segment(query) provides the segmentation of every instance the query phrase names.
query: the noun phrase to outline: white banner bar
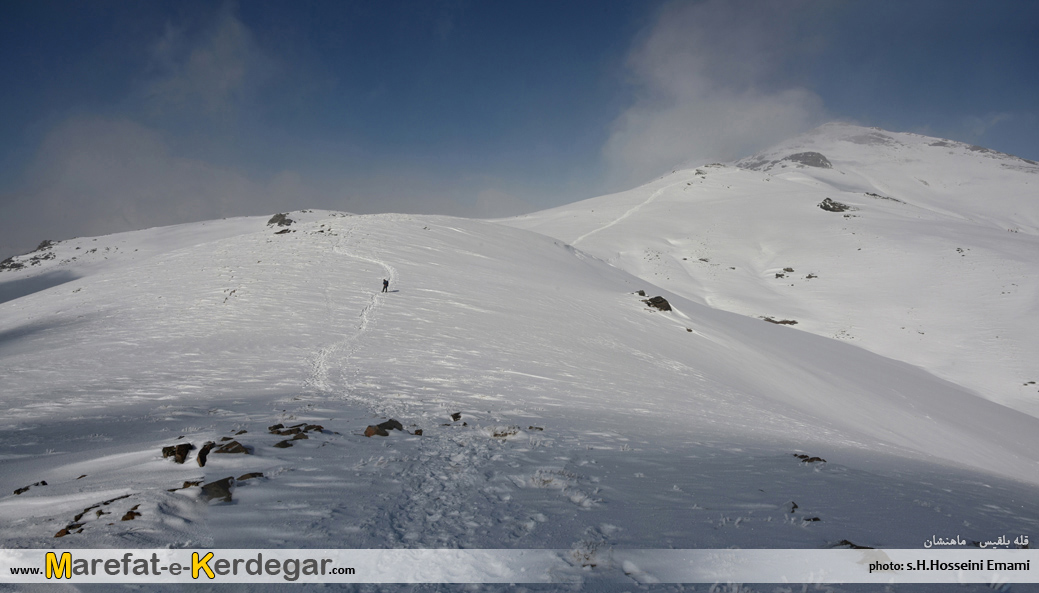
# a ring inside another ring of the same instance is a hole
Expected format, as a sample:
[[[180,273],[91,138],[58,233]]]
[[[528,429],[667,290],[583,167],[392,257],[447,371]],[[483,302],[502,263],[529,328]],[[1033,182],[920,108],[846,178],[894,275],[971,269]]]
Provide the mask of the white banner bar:
[[[0,549],[0,583],[188,583],[192,582],[251,583],[577,583],[589,581],[619,581],[645,583],[982,583],[992,585],[1012,583],[1039,583],[1039,550],[1022,549],[890,550],[686,550],[658,549],[540,550],[371,549],[355,550],[200,549],[196,550],[144,549],[40,549],[22,550]]]

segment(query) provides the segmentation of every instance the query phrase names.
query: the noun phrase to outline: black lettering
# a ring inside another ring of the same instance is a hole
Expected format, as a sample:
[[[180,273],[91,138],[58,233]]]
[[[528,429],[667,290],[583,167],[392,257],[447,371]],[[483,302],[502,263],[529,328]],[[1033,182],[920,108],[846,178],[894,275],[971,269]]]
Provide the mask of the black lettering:
[[[260,575],[262,571],[262,554],[258,554],[255,559],[251,559],[246,562],[246,571],[249,575],[256,576]],[[251,568],[251,567],[255,566],[255,569]]]
[[[283,567],[285,573],[284,578],[288,581],[296,581],[299,577],[299,559],[289,559],[284,561]]]

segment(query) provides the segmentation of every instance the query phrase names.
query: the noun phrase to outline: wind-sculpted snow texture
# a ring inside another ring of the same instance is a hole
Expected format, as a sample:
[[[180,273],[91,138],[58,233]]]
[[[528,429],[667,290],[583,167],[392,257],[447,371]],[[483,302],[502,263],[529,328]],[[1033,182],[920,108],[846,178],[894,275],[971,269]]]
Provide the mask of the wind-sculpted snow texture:
[[[559,587],[618,591],[641,587],[608,562],[610,548],[834,547],[846,540],[863,546],[918,547],[938,533],[985,541],[1004,533],[1037,533],[1039,421],[914,367],[835,340],[711,308],[633,276],[554,238],[497,224],[445,217],[294,212],[289,227],[268,226],[265,218],[245,218],[59,242],[41,264],[0,273],[0,288],[17,283],[39,289],[0,304],[0,380],[4,413],[0,429],[0,538],[4,546],[306,548],[456,547],[573,549],[575,558],[597,558],[595,570],[576,564]],[[233,436],[250,454],[209,454],[205,466],[162,459],[161,448],[188,441],[196,446]],[[205,503],[195,483],[258,473],[263,476],[238,481],[230,502]],[[268,426],[321,425],[281,449]],[[405,428],[366,439],[363,429],[392,417]],[[667,298],[672,312],[648,308],[639,290]],[[62,283],[31,283],[47,274],[62,274]],[[381,294],[381,279],[390,278],[390,293]]]
[[[637,276],[694,301],[751,317],[797,321],[795,329],[846,342],[920,367],[1002,405],[1039,417],[1039,198],[1039,164],[975,146],[940,139],[841,124],[829,124],[764,153],[729,165],[712,164],[680,170],[637,189],[502,221],[510,225],[555,237]]]

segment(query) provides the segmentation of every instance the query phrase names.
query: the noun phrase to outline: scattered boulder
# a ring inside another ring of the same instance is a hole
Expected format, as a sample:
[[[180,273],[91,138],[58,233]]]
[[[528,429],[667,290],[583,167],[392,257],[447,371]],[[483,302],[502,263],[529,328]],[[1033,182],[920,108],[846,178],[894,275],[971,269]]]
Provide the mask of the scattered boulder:
[[[825,211],[834,212],[844,212],[852,209],[851,207],[845,204],[831,200],[830,198],[825,198],[818,206]]]
[[[211,441],[207,441],[199,451],[197,455],[197,462],[200,467],[204,467],[206,463],[207,457],[210,451],[216,445]]]
[[[173,488],[167,490],[170,492],[174,492],[181,489],[186,489],[192,487],[198,486],[202,484],[202,480],[198,480],[194,481],[184,481],[182,487],[178,488]]]
[[[14,490],[14,495],[19,495],[27,491],[32,487],[39,486],[44,486],[48,485],[46,481],[40,481],[29,485],[25,487]]]
[[[422,436],[423,434],[423,430],[421,429],[416,429],[412,434],[416,436]]]
[[[455,412],[457,413],[452,413],[450,417],[451,417],[452,421],[457,421],[461,419],[461,413],[459,412]]]
[[[506,438],[510,437],[520,433],[520,426],[511,426],[507,427],[498,427],[493,430],[492,435],[495,438],[508,439]]]
[[[821,462],[825,463],[827,461],[819,457],[815,457],[804,454],[796,454],[796,453],[792,455],[800,459],[801,459],[802,463],[810,463]]]
[[[260,478],[265,475],[261,472],[252,472],[243,475],[237,478],[238,482],[249,480],[249,479]]]
[[[245,434],[249,431],[243,429],[235,433],[235,436],[242,435],[240,434]]]
[[[215,500],[221,500],[225,502],[231,502],[232,498],[232,492],[235,482],[235,477],[228,477],[202,485],[202,498],[207,501]]]
[[[130,509],[121,519],[123,521],[127,521],[135,519],[137,517],[142,516],[141,513],[136,510],[140,505],[136,505]]]
[[[378,426],[370,425],[365,428],[364,436],[368,437],[377,436],[389,436],[388,431]]]
[[[272,445],[276,448],[287,448],[292,447],[292,442],[288,440],[284,440]]]
[[[391,419],[378,425],[378,427],[387,430],[396,430],[403,431],[404,429],[403,425],[399,421]]]
[[[799,323],[795,320],[777,320],[771,317],[762,317],[762,319],[770,323],[782,325],[796,325]]]
[[[237,441],[230,441],[214,451],[214,453],[233,454],[250,454],[249,450],[243,445]]]
[[[276,235],[280,235],[292,232],[291,230],[286,228],[275,233]]]
[[[646,296],[646,294],[644,290],[638,290],[636,294],[639,296],[644,297]]]
[[[654,307],[662,311],[671,311],[672,309],[668,301],[664,297],[656,296],[645,300],[643,302],[652,307]]]
[[[300,440],[309,439],[309,438],[306,432],[299,432],[293,436],[292,440]]]
[[[279,423],[268,427],[269,432],[273,433],[278,430],[284,428],[284,425]]]
[[[278,213],[271,218],[268,222],[268,226],[272,226],[274,225],[287,227],[296,222],[288,217],[287,213]]]
[[[185,462],[188,452],[196,448],[190,443],[182,443],[174,446],[163,447],[162,452],[163,458],[173,457],[175,462],[181,464]]]
[[[376,436],[389,436],[389,430],[395,430],[404,431],[404,427],[398,420],[391,419],[377,425],[371,425],[366,427],[364,435],[367,437]],[[452,419],[457,415],[460,417],[460,414],[453,414]]]

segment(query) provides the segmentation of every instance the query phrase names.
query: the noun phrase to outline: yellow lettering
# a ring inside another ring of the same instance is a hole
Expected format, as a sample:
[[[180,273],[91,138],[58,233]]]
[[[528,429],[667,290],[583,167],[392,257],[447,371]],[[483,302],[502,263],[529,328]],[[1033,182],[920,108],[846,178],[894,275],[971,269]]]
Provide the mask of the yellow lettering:
[[[59,578],[71,579],[71,570],[72,560],[70,552],[63,553],[59,562],[54,552],[46,552],[46,579]]]
[[[208,553],[200,560],[197,552],[192,552],[192,578],[195,579],[199,578],[199,571],[203,569],[210,579],[216,578],[212,569],[208,566],[208,562],[213,558],[214,554],[211,552]]]

